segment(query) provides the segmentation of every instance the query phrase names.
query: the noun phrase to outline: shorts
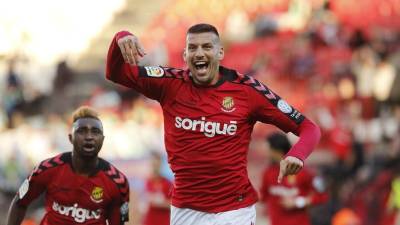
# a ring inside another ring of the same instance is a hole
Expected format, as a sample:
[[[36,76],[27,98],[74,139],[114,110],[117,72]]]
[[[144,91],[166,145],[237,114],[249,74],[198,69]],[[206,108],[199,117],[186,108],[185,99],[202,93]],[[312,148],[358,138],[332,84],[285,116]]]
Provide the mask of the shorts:
[[[255,204],[247,207],[229,211],[217,213],[210,213],[199,211],[194,210],[186,208],[178,208],[171,205],[171,212],[170,225],[255,225],[256,219],[256,213]]]

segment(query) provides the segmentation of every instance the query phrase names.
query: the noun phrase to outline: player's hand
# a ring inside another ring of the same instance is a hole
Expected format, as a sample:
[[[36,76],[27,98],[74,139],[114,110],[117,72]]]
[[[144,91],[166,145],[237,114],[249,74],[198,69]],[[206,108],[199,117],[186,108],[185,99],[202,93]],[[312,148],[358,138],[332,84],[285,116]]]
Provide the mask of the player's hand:
[[[284,176],[296,174],[301,170],[303,166],[303,162],[299,159],[295,157],[291,156],[287,156],[286,158],[280,161],[280,169],[278,179],[278,183],[281,183]]]
[[[126,63],[128,63],[132,65],[138,65],[139,61],[139,58],[144,56],[146,54],[143,47],[140,43],[137,37],[133,35],[128,35],[118,39],[117,43],[121,51],[123,57]]]

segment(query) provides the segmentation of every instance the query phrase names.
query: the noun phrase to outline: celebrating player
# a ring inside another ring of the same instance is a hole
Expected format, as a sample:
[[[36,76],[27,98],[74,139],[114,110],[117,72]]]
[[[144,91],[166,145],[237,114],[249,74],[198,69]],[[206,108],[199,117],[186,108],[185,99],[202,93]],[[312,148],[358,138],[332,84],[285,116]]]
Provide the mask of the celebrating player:
[[[69,139],[73,146],[72,152],[63,153],[42,162],[34,169],[29,177],[24,181],[12,202],[8,214],[7,225],[19,225],[22,221],[29,204],[42,193],[45,192],[45,208],[46,212],[41,222],[42,225],[85,224],[119,225],[128,220],[129,185],[125,176],[112,165],[98,156],[104,140],[103,127],[96,111],[88,107],[81,107],[74,112],[73,119],[72,131],[69,135]]]
[[[185,70],[158,66],[138,66],[139,59],[146,53],[136,37],[127,31],[118,32],[113,39],[107,56],[106,75],[107,79],[140,92],[146,96],[159,102],[162,108],[164,117],[165,141],[170,166],[175,175],[175,181],[172,193],[171,225],[237,224],[242,225],[254,224],[256,216],[255,207],[257,200],[257,193],[250,182],[247,173],[247,153],[253,126],[258,121],[275,125],[286,132],[292,132],[301,137],[282,161],[278,178],[279,183],[284,176],[298,173],[303,166],[303,162],[319,141],[320,131],[318,127],[263,84],[249,76],[244,75],[219,65],[224,56],[224,51],[216,28],[208,24],[198,24],[188,28],[183,57],[189,68]]]
[[[291,145],[285,134],[278,133],[274,133],[267,137],[267,141],[269,145],[270,157],[272,165],[264,171],[261,190],[262,202],[267,206],[266,211],[269,216],[271,221],[271,225],[290,225],[294,224],[303,225],[310,225],[311,223],[307,210],[308,206],[319,204],[327,201],[328,197],[324,190],[324,185],[321,178],[313,176],[311,172],[305,168],[296,175],[290,175],[280,184],[277,183],[275,179],[279,172],[279,162],[290,149]]]

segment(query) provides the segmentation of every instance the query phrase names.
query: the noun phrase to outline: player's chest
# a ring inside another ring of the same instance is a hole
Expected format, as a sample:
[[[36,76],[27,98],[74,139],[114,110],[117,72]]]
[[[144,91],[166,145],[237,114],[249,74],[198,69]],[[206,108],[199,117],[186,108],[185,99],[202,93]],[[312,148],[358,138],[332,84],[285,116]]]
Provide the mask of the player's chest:
[[[107,183],[103,182],[105,181],[99,177],[91,178],[86,178],[79,176],[74,176],[67,172],[62,175],[58,176],[48,187],[47,193],[51,197],[55,204],[66,206],[70,206],[77,205],[90,209],[91,208],[95,209],[102,208],[110,203],[112,199],[110,188]]]
[[[198,88],[188,85],[180,88],[179,92],[177,94],[164,108],[168,115],[176,117],[187,118],[198,118],[208,120],[223,120],[238,121],[245,120],[248,116],[249,112],[248,97],[242,90],[230,87],[210,88]]]

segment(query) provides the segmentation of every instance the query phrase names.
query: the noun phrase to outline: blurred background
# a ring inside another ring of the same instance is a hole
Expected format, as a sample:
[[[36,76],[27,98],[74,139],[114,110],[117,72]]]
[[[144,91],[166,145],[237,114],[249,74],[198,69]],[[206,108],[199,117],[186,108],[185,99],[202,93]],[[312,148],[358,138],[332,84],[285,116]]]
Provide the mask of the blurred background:
[[[151,174],[151,153],[159,152],[163,157],[159,172],[170,181],[174,178],[166,163],[163,139],[162,113],[158,104],[134,92],[107,82],[104,77],[105,59],[109,44],[117,31],[128,30],[137,35],[149,54],[142,60],[145,65],[167,65],[173,67],[185,67],[181,56],[185,41],[185,33],[188,27],[199,22],[211,23],[219,29],[226,50],[223,65],[253,76],[261,81],[317,123],[322,128],[322,138],[318,147],[305,164],[323,180],[329,201],[310,209],[314,225],[340,224],[338,217],[356,217],[360,224],[393,225],[400,208],[400,50],[400,0],[368,0],[358,1],[336,0],[166,0],[69,0],[11,1],[1,0],[0,21],[0,224],[4,224],[6,212],[11,200],[22,181],[37,163],[58,153],[72,150],[67,137],[70,130],[70,113],[83,103],[99,110],[104,124],[106,137],[101,156],[113,163],[128,176],[131,186],[131,224],[141,225],[147,209],[146,180]],[[264,136],[275,130],[272,126],[256,124],[248,157],[250,178],[256,188],[260,188],[263,171],[268,164],[268,154]],[[37,224],[43,212],[40,200],[30,207],[25,224]],[[270,224],[261,204],[257,218],[257,225]],[[291,141],[296,141],[295,136],[290,136]]]

